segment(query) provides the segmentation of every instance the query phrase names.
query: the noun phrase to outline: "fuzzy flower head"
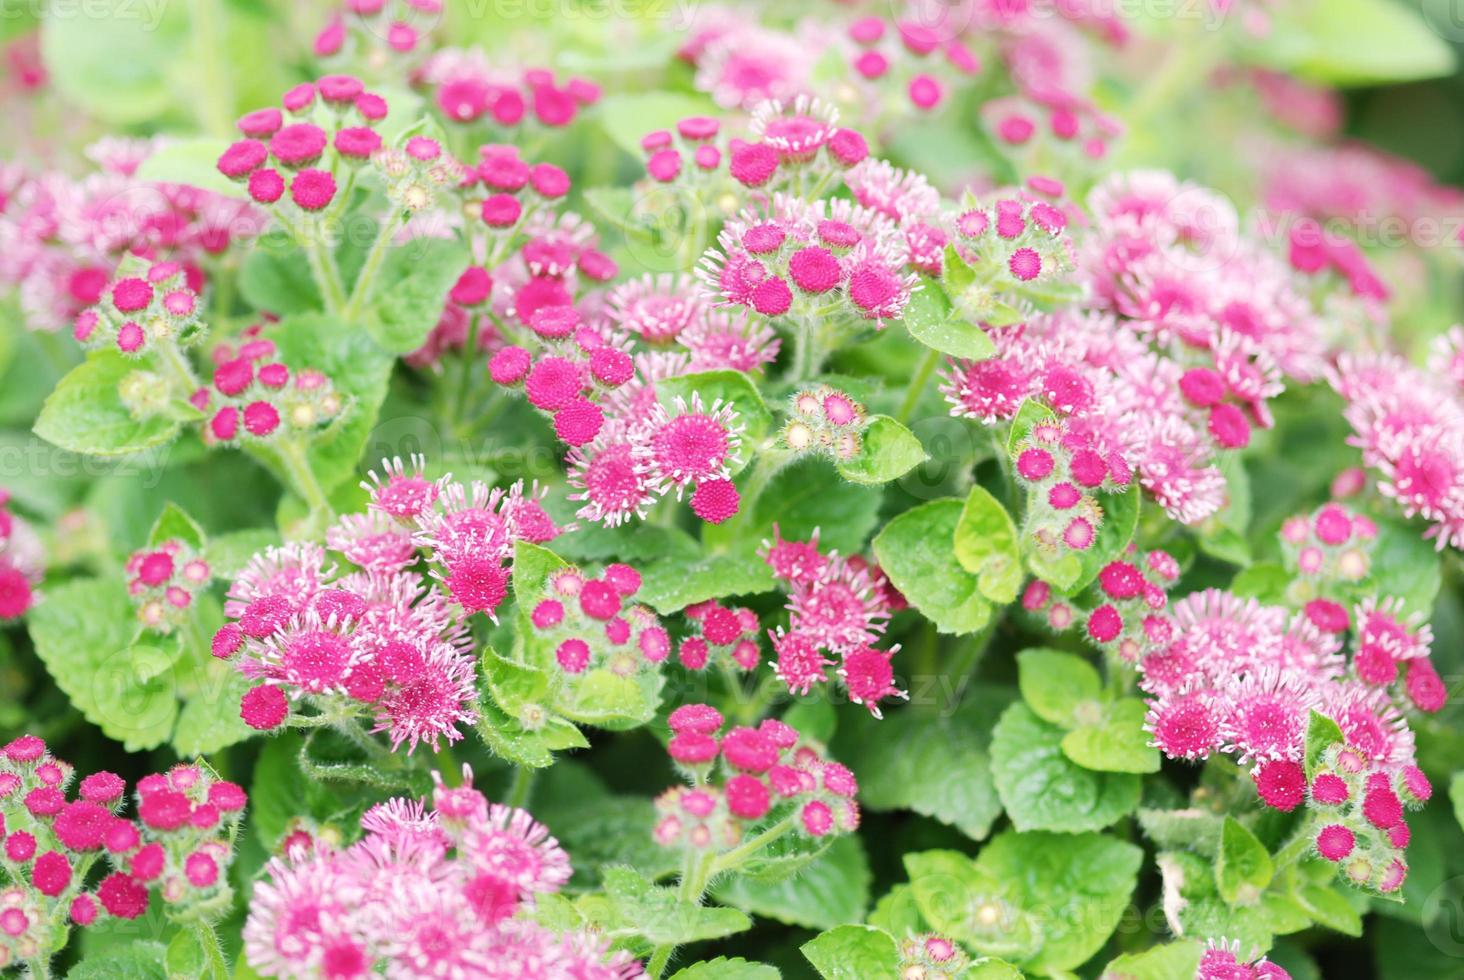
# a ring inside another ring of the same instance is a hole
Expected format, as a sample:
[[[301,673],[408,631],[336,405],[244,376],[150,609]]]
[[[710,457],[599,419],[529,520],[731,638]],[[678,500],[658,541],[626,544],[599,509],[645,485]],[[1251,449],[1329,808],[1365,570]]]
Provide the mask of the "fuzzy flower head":
[[[139,620],[145,629],[165,634],[169,633],[187,621],[196,593],[208,585],[212,576],[209,563],[182,540],[174,538],[159,542],[156,546],[135,552],[130,556],[124,568],[128,578],[128,591],[137,610]]]

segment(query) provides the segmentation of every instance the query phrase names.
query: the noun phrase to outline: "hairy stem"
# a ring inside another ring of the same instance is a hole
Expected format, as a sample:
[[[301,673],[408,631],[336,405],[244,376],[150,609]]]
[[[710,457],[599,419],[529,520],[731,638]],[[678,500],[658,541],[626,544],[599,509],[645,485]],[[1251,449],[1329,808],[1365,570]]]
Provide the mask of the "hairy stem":
[[[909,384],[904,397],[896,415],[896,420],[904,424],[909,420],[923,393],[932,374],[939,363],[941,353],[932,348],[927,350]]]
[[[349,299],[343,306],[343,317],[348,321],[354,321],[360,316],[363,306],[370,297],[382,264],[401,223],[402,215],[395,211],[383,221],[354,285]]]

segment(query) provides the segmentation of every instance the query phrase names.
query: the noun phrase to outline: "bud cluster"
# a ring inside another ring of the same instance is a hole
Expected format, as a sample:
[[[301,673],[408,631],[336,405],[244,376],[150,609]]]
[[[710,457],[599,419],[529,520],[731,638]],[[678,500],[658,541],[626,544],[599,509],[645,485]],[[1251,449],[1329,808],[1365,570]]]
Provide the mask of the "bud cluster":
[[[119,275],[104,292],[101,301],[78,314],[74,322],[73,337],[88,350],[115,349],[133,360],[145,356],[160,342],[186,346],[200,339],[202,328],[200,297],[188,284],[184,266],[174,262],[157,262],[148,266],[137,275]]]
[[[186,622],[196,593],[207,586],[211,578],[211,570],[207,561],[181,540],[169,539],[154,546],[134,552],[127,561],[124,569],[129,593],[137,610],[137,615],[144,628],[168,635]]]

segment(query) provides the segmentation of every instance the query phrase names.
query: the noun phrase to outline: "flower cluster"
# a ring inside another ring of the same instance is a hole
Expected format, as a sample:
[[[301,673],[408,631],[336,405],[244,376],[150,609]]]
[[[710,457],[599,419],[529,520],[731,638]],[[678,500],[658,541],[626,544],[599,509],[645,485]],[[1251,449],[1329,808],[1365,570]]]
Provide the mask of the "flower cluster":
[[[1210,940],[1202,954],[1194,980],[1291,980],[1291,976],[1285,969],[1263,957],[1247,960],[1241,955],[1239,941]]]
[[[671,638],[652,610],[642,604],[625,604],[640,588],[640,575],[629,565],[613,564],[606,567],[601,577],[590,577],[575,568],[563,568],[551,573],[546,583],[545,596],[536,602],[529,613],[534,638],[553,647],[553,658],[563,673],[572,677],[603,669],[621,677],[631,676],[666,660],[671,650]]]
[[[266,218],[252,205],[189,186],[157,182],[137,177],[139,166],[165,146],[167,141],[107,138],[91,146],[86,154],[98,169],[80,178],[59,170],[31,171],[0,163],[0,282],[17,290],[29,329],[54,331],[71,322],[83,309],[102,303],[114,269],[127,256],[177,263],[183,270],[186,287],[198,294],[206,282],[202,265],[234,243],[250,239],[262,232]]]
[[[1028,492],[1023,531],[1044,558],[1055,559],[1069,552],[1084,552],[1091,547],[1102,524],[1106,508],[1098,502],[1098,493],[1113,494],[1126,490],[1133,476],[1126,461],[1119,452],[1104,452],[1104,445],[1082,429],[1055,418],[1037,421],[1012,447],[1015,473]],[[1055,398],[1064,398],[1067,379],[1054,370],[1046,381]],[[1084,398],[1086,391],[1074,383],[1072,398]]]
[[[459,189],[472,179],[471,169],[450,158],[436,139],[421,135],[409,135],[402,140],[400,146],[380,147],[369,154],[373,169],[384,185],[386,196],[399,212],[410,215],[425,211],[437,204],[441,196]],[[387,232],[394,227],[388,223]]]
[[[1348,881],[1386,894],[1400,890],[1408,870],[1403,854],[1412,834],[1404,818],[1404,808],[1419,809],[1432,796],[1432,786],[1421,770],[1411,764],[1396,770],[1375,764],[1362,750],[1343,744],[1333,744],[1322,755],[1318,768],[1305,790],[1310,807],[1323,821],[1312,838],[1316,852],[1327,860],[1339,864]]]
[[[270,549],[255,557],[234,581],[224,610],[231,620],[213,638],[214,655],[235,661],[238,671],[258,683],[241,701],[241,717],[255,729],[272,729],[288,722],[293,698],[333,717],[373,716],[377,732],[387,732],[394,748],[463,738],[458,726],[475,718],[475,670],[466,618],[479,611],[492,615],[507,593],[514,541],[549,541],[560,531],[518,483],[506,491],[450,480],[429,481],[421,475],[422,460],[413,471],[392,460],[367,488],[372,497],[367,512],[344,515],[326,534],[326,545],[346,563],[334,564],[320,545],[306,542]],[[424,553],[433,569],[429,577],[418,569]]]
[[[899,976],[929,980],[954,980],[964,975],[972,965],[971,959],[961,947],[945,936],[933,933],[903,939],[899,945]]]
[[[1074,268],[1074,245],[1066,233],[1069,218],[1062,208],[1043,198],[1060,199],[1064,185],[1050,178],[1033,177],[1027,185],[1034,192],[1020,197],[999,197],[989,207],[972,203],[954,219],[956,254],[975,272],[975,287],[967,286],[956,300],[957,309],[978,316],[990,304],[992,296],[1020,295],[1023,288],[1049,288],[1066,277]]]
[[[277,205],[287,194],[296,209],[306,214],[321,212],[334,201],[339,189],[335,175],[346,172],[353,180],[357,169],[381,150],[382,139],[373,127],[387,116],[388,106],[383,97],[368,91],[360,80],[350,75],[326,75],[311,83],[302,83],[286,92],[282,99],[283,110],[271,106],[250,112],[238,120],[238,128],[245,138],[230,145],[218,159],[217,168],[227,178],[245,184],[250,197],[261,205]]]
[[[1378,491],[1394,501],[1406,517],[1421,517],[1431,525],[1426,533],[1440,549],[1464,545],[1464,391],[1464,329],[1456,327],[1433,342],[1428,370],[1422,370],[1394,354],[1343,354],[1328,379],[1347,403],[1344,413],[1355,434],[1351,441],[1361,449],[1364,464],[1380,474]]]
[[[362,839],[338,850],[319,842],[310,850],[272,859],[255,891],[243,932],[245,960],[261,976],[304,979],[322,976],[356,976],[382,971],[391,976],[512,978],[529,977],[577,977],[586,980],[631,980],[644,974],[625,953],[609,952],[607,940],[582,931],[556,932],[530,918],[537,896],[557,893],[571,877],[570,859],[547,829],[525,810],[490,802],[472,786],[470,771],[464,784],[449,787],[439,777],[430,810],[421,800],[397,796],[371,808],[361,817]]]
[[[617,333],[659,352],[674,344],[685,352],[683,364],[680,353],[672,355],[680,371],[693,372],[727,369],[755,373],[776,360],[782,343],[768,324],[749,312],[735,313],[711,306],[694,277],[684,274],[646,275],[617,284],[607,296],[604,313]]]
[[[237,445],[243,440],[265,440],[285,432],[312,433],[339,417],[347,406],[327,375],[315,369],[301,368],[294,370],[277,359],[278,351],[273,341],[257,335],[245,340],[236,350],[230,345],[216,349],[212,387],[196,389],[189,398],[191,405],[207,416],[204,426],[204,441],[211,445]]]
[[[724,718],[716,709],[704,704],[685,704],[673,711],[668,720],[673,734],[666,749],[691,784],[667,790],[655,800],[658,817],[652,834],[659,845],[714,852],[731,850],[744,840],[750,828],[777,825],[813,839],[851,832],[859,825],[858,784],[850,769],[829,759],[790,726],[769,718],[756,727],[734,727],[721,734]]]
[[[840,462],[858,458],[862,448],[862,434],[869,421],[864,406],[842,391],[827,385],[801,390],[791,396],[789,418],[780,433],[782,447],[796,454],[818,452]]]
[[[876,717],[880,716],[879,703],[887,698],[903,698],[909,696],[896,686],[891,660],[898,647],[883,651],[873,648],[896,605],[884,576],[857,556],[846,557],[819,550],[817,533],[808,541],[783,540],[776,531],[774,540],[763,544],[762,553],[773,574],[789,590],[789,626],[770,633],[777,677],[795,694],[805,694],[816,685],[829,682],[828,669],[837,663],[836,674],[853,702],[864,706]]]
[[[468,125],[483,121],[504,129],[512,130],[532,124],[552,129],[564,128],[574,122],[582,109],[596,105],[601,95],[599,87],[588,79],[573,77],[562,82],[547,68],[507,71],[500,61],[489,59],[481,49],[443,48],[433,53],[418,73],[423,83],[433,90],[435,102],[442,115],[451,122]]]
[[[74,768],[51,755],[42,739],[26,734],[0,748],[0,861],[9,882],[0,890],[0,968],[28,962],[44,964],[63,939],[67,923],[85,927],[97,921],[102,911],[120,919],[135,919],[147,911],[153,890],[158,892],[174,917],[220,918],[232,899],[226,873],[233,854],[232,842],[248,797],[239,786],[219,779],[201,765],[178,764],[165,773],[146,776],[137,785],[137,819],[117,815],[125,801],[125,782],[112,772],[98,771],[79,781],[74,799],[66,799]],[[88,890],[91,867],[104,855],[114,869]]]
[[[678,645],[678,660],[687,669],[698,671],[705,669],[713,662],[724,663],[747,672],[757,667],[762,657],[757,639],[761,630],[759,618],[754,611],[745,607],[729,607],[713,599],[687,606],[683,613],[693,630]]]
[[[187,621],[196,594],[210,583],[212,575],[208,562],[180,539],[169,539],[131,554],[124,567],[129,595],[137,609],[137,617],[145,629],[165,634],[170,633]]]
[[[921,112],[933,111],[944,103],[951,87],[980,72],[981,62],[961,38],[949,36],[947,31],[910,20],[891,21],[875,16],[866,16],[853,21],[846,31],[850,43],[849,66],[863,83],[861,93],[882,93],[888,90],[902,90],[909,105]],[[870,113],[882,107],[878,100],[871,100]]]
[[[1026,612],[1042,615],[1050,628],[1058,632],[1064,631],[1080,616],[1084,618],[1084,630],[1089,641],[1131,665],[1148,653],[1166,647],[1173,635],[1173,625],[1165,614],[1168,604],[1167,590],[1176,583],[1180,575],[1179,563],[1165,551],[1155,550],[1144,555],[1112,561],[1100,569],[1095,581],[1098,594],[1098,604],[1085,613],[1071,600],[1058,596],[1049,583],[1041,579],[1032,579],[1023,591],[1021,602]]]
[[[73,336],[87,349],[116,349],[129,358],[139,358],[149,353],[160,343],[187,347],[202,336],[201,304],[197,293],[187,285],[185,269],[175,262],[158,262],[147,266],[139,275],[121,275],[107,287],[102,301],[78,314],[74,321]]]
[[[0,486],[0,623],[17,619],[34,605],[38,597],[36,591],[42,572],[43,555],[39,541],[27,523],[10,510],[11,496],[8,489]]]
[[[346,0],[316,36],[313,43],[314,55],[323,59],[354,57],[370,65],[378,65],[392,56],[412,54],[443,12],[443,0]]]
[[[577,516],[616,527],[634,516],[643,517],[655,500],[674,491],[678,500],[691,489],[690,505],[696,516],[709,523],[721,523],[737,513],[741,499],[730,475],[741,466],[741,425],[735,408],[717,399],[708,407],[695,392],[689,402],[678,395],[671,406],[652,400],[638,418],[630,409],[633,403],[629,397],[613,418],[608,419],[595,438],[585,446],[572,448],[567,458],[573,500],[583,502]]]

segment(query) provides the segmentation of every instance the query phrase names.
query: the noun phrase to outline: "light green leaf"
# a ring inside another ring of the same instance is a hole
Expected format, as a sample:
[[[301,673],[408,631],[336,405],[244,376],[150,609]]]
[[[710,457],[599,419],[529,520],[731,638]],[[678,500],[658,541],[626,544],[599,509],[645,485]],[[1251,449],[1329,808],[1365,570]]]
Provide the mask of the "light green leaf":
[[[663,615],[668,615],[695,603],[714,598],[759,594],[772,591],[776,584],[766,563],[753,553],[710,555],[694,562],[676,558],[657,560],[642,568],[642,586],[636,597]]]
[[[406,354],[420,347],[441,318],[448,293],[472,260],[466,246],[454,239],[416,238],[390,247],[373,284],[364,319],[367,330],[381,348],[389,353]]]
[[[799,947],[824,980],[898,980],[899,951],[895,940],[889,933],[871,926],[848,924],[825,932]]]
[[[752,914],[811,929],[828,929],[844,923],[862,920],[868,905],[871,874],[864,851],[856,834],[838,837],[816,860],[805,866],[798,874],[775,881],[739,876],[713,887],[713,893],[719,900],[746,910]]]
[[[965,570],[977,576],[979,592],[994,603],[1006,604],[1014,601],[1021,584],[1023,573],[1016,529],[1007,510],[986,490],[978,485],[973,487],[964,504],[954,535],[954,549],[957,560]]]
[[[567,567],[568,563],[548,548],[522,540],[516,540],[514,544],[513,564],[511,577],[514,594],[525,612],[546,592],[548,576],[559,569]]]
[[[42,20],[41,41],[43,57],[53,83],[68,102],[84,107],[90,114],[113,123],[139,123],[161,115],[172,104],[171,75],[180,65],[180,53],[189,50],[187,6],[167,4],[139,4],[130,0],[94,0],[83,8],[85,16],[74,7],[69,14],[53,12]]]
[[[1180,941],[1157,945],[1142,952],[1122,955],[1111,961],[1098,980],[1182,980],[1193,977],[1198,967],[1204,948],[1201,943],[1193,941]]]
[[[1449,794],[1455,817],[1460,826],[1464,829],[1464,769],[1455,772],[1451,778],[1449,789]]]
[[[637,870],[627,867],[606,867],[601,873],[605,902],[596,901],[597,895],[576,903],[592,924],[612,939],[640,937],[650,944],[682,944],[725,937],[749,929],[752,921],[738,909],[699,905],[677,897],[676,889],[654,885]]]
[[[691,116],[715,116],[718,112],[716,107],[706,96],[666,92],[617,93],[603,97],[596,107],[601,124],[616,143],[636,160],[643,158],[641,140],[647,132],[659,129],[673,129],[678,120]]]
[[[652,671],[632,677],[620,676],[605,668],[597,668],[575,678],[573,683],[561,689],[567,696],[556,697],[553,706],[558,713],[573,721],[607,729],[620,730],[644,724],[652,719],[660,702],[659,691],[665,680],[659,672]]]
[[[1101,708],[1102,682],[1097,669],[1079,655],[1043,648],[1033,648],[1017,654],[1019,685],[1023,698],[1034,713],[1047,722],[1069,729],[1080,723],[1079,715],[1094,715]]]
[[[1310,712],[1304,747],[1305,768],[1308,779],[1314,775],[1322,754],[1329,746],[1345,741],[1343,734],[1335,721],[1314,710]]]
[[[1231,905],[1254,905],[1270,882],[1274,872],[1272,860],[1266,848],[1251,831],[1232,817],[1227,817],[1223,824],[1220,847],[1215,869],[1215,876],[1218,893]]]
[[[1062,751],[1063,729],[1042,720],[1024,703],[1015,703],[1004,712],[994,729],[991,751],[993,777],[1004,807],[1018,830],[1052,830],[1072,833],[1106,827],[1137,807],[1141,780],[1134,774],[1088,771],[1068,759]]]
[[[860,454],[852,459],[839,461],[835,467],[844,478],[854,483],[866,485],[877,485],[895,480],[926,460],[928,456],[917,437],[901,423],[887,416],[874,415],[861,435]]]
[[[1087,769],[1099,771],[1143,774],[1157,772],[1162,764],[1158,750],[1150,745],[1150,735],[1143,727],[1147,710],[1143,701],[1137,698],[1125,698],[1102,707],[1103,719],[1095,724],[1084,724],[1067,733],[1062,740],[1062,750],[1070,760]]]
[[[903,322],[913,338],[927,347],[954,357],[970,360],[981,360],[991,357],[995,352],[994,344],[979,325],[954,315],[944,288],[935,280],[923,277],[922,288],[912,294],[904,313]]]
[[[212,574],[219,579],[233,579],[256,554],[281,543],[281,538],[276,530],[265,528],[226,532],[210,539],[207,546],[206,555]]]
[[[1453,52],[1440,33],[1419,17],[1415,8],[1390,0],[1329,0],[1325,3],[1303,4],[1274,11],[1271,43],[1261,45],[1262,55],[1271,64],[1318,83],[1344,86],[1402,82],[1451,74],[1455,63]]]
[[[765,964],[756,963],[737,957],[717,957],[716,959],[698,962],[679,970],[671,976],[671,980],[780,980],[781,974],[776,968]]]
[[[205,532],[182,508],[172,501],[167,501],[149,533],[148,543],[150,547],[156,547],[170,540],[179,540],[196,551],[205,550],[207,543]]]
[[[942,632],[960,634],[975,632],[987,624],[991,615],[991,606],[980,593],[977,577],[964,569],[956,559],[953,542],[963,508],[962,502],[954,498],[945,498],[914,507],[895,517],[874,539],[873,548],[881,568],[900,592]]]
[[[107,949],[97,954],[86,956],[66,973],[67,980],[169,980],[169,971],[167,966],[168,948],[158,942],[135,941]]]
[[[121,579],[77,579],[53,589],[30,614],[29,625],[36,652],[73,706],[108,736],[122,743],[130,752],[154,748],[169,739],[178,711],[173,674],[146,659],[134,660],[130,642],[136,630],[136,618]]]
[[[168,140],[145,159],[138,168],[135,175],[138,180],[162,182],[190,186],[223,196],[243,200],[250,199],[245,185],[225,177],[217,168],[218,159],[230,145],[230,140],[201,137],[193,138]]]
[[[178,434],[179,422],[160,415],[136,418],[122,401],[118,389],[123,379],[144,365],[134,362],[113,351],[101,351],[93,354],[63,377],[44,404],[34,426],[34,433],[58,447],[89,455],[108,456],[132,454],[170,442]]]
[[[1361,936],[1363,928],[1362,920],[1358,912],[1346,898],[1333,888],[1321,885],[1313,884],[1302,887],[1295,896],[1307,913],[1319,924],[1349,936]]]

